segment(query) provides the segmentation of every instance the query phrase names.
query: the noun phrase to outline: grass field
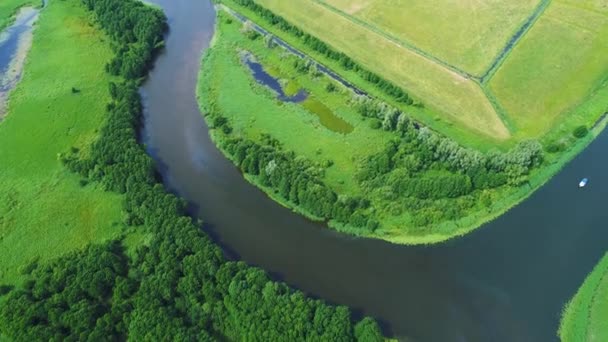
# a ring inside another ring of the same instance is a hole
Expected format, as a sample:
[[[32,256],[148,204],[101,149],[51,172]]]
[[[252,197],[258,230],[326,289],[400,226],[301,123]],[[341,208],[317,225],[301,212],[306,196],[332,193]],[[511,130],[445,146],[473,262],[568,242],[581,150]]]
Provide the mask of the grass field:
[[[93,241],[100,241],[115,237],[121,232],[121,197],[104,191],[94,185],[80,186],[78,176],[65,169],[58,160],[58,153],[67,152],[72,147],[83,148],[96,137],[96,130],[104,120],[105,106],[109,99],[107,83],[109,79],[104,70],[104,64],[112,54],[104,36],[88,24],[89,17],[78,3],[71,1],[52,1],[41,13],[34,36],[34,43],[28,56],[22,81],[11,94],[8,115],[0,124],[0,217],[0,283],[14,283],[20,281],[20,269],[37,258],[43,259],[58,256],[77,248],[81,248]],[[72,86],[81,91],[76,94],[72,93]]]
[[[399,39],[410,43],[438,58],[471,74],[479,76],[487,69],[492,61],[499,53],[513,34],[533,11],[540,1],[536,0],[488,1],[461,0],[457,1],[444,1],[439,5],[435,1],[415,0],[318,0],[326,3],[346,14],[359,19]]]
[[[607,6],[605,0],[558,0],[552,1],[530,0],[477,2],[471,1],[450,1],[432,2],[416,0],[296,0],[287,2],[278,0],[254,0],[259,4],[282,16],[292,23],[351,57],[366,68],[386,78],[403,88],[424,104],[427,109],[402,108],[414,118],[462,144],[482,150],[494,147],[505,149],[525,139],[556,140],[556,131],[568,135],[578,125],[592,126],[607,108],[597,107],[591,113],[587,107],[582,115],[579,108],[594,97],[603,96],[608,85],[608,61]],[[246,9],[240,8],[231,0],[222,0],[277,35],[305,51],[358,85],[357,79],[304,47],[298,46],[297,41],[282,33]]]
[[[587,278],[572,300],[568,304],[563,313],[562,320],[559,331],[559,336],[563,342],[600,342],[608,340],[608,255],[606,255]]]
[[[379,74],[407,90],[429,107],[443,114],[442,119],[453,124],[462,125],[477,135],[481,135],[501,141],[507,139],[510,135],[509,131],[482,90],[475,81],[447,68],[416,53],[411,50],[398,45],[334,12],[328,10],[322,5],[310,0],[296,0],[287,2],[278,0],[258,0],[257,2],[283,16],[296,25],[325,41],[340,51],[344,52],[370,70]]]
[[[565,114],[572,111],[608,80],[608,13],[606,9],[606,1],[591,1],[569,2],[554,0],[543,15],[509,56],[490,82],[490,87],[516,124],[519,130],[529,136],[542,136],[558,124]],[[588,124],[601,115],[601,111],[580,121],[579,125]]]
[[[7,26],[11,23],[12,18],[19,8],[28,5],[35,5],[40,3],[34,0],[2,0],[0,3],[0,30],[4,29]]]

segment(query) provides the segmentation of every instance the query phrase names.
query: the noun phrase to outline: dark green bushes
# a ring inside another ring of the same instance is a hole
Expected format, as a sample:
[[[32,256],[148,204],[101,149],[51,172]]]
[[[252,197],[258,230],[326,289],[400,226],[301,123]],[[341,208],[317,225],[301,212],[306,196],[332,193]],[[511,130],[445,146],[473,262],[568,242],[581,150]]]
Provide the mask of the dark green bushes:
[[[588,130],[586,126],[580,126],[573,130],[573,136],[580,139],[581,138],[585,137],[588,133]]]
[[[378,223],[370,217],[369,202],[360,198],[340,197],[322,181],[323,168],[305,159],[296,157],[293,152],[284,152],[278,142],[265,135],[261,144],[241,138],[226,138],[221,148],[228,153],[242,172],[257,176],[262,185],[274,189],[281,197],[295,205],[304,209],[314,216],[327,220],[332,219],[361,228],[377,227]],[[218,114],[211,114],[217,121]]]
[[[145,76],[153,61],[154,53],[163,43],[163,35],[167,27],[165,17],[161,10],[146,5],[140,2],[132,1],[127,1],[119,6],[117,0],[82,0],[86,7],[95,14],[97,21],[108,34],[115,45],[116,56],[106,66],[107,71],[114,75],[120,75],[128,79],[137,79]]]

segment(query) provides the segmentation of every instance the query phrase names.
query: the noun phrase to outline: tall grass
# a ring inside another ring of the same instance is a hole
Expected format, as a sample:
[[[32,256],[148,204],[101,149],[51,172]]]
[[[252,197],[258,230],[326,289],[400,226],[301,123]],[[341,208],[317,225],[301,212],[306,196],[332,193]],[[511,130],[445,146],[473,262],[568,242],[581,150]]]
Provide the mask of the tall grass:
[[[63,168],[57,156],[74,148],[85,150],[88,144],[97,137],[96,130],[105,119],[105,106],[109,99],[108,77],[104,72],[104,65],[112,53],[105,36],[89,25],[88,14],[74,1],[52,1],[41,13],[34,35],[34,41],[26,63],[22,81],[10,95],[8,115],[0,124],[0,237],[0,283],[15,283],[21,280],[20,270],[33,261],[55,257],[75,249],[82,248],[92,241],[101,241],[116,237],[121,230],[121,197],[101,190],[97,186],[81,184],[78,176]],[[78,93],[73,93],[72,88],[79,89]]]

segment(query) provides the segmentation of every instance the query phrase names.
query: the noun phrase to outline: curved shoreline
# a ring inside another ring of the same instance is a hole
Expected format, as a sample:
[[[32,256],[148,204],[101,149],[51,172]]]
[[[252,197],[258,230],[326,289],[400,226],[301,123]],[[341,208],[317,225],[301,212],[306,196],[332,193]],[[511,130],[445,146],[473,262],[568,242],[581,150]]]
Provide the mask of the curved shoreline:
[[[587,137],[578,140],[569,146],[568,150],[560,152],[557,156],[551,155],[543,166],[533,170],[530,178],[525,185],[510,189],[501,193],[503,197],[494,204],[490,212],[477,211],[473,214],[451,221],[445,221],[433,226],[440,227],[454,226],[459,227],[448,234],[435,233],[431,232],[425,235],[400,234],[392,231],[385,234],[366,234],[356,235],[343,229],[344,225],[331,219],[327,222],[311,214],[306,209],[287,200],[277,195],[275,190],[264,186],[251,175],[244,175],[244,179],[264,192],[266,196],[282,206],[314,222],[321,222],[333,230],[352,236],[382,240],[397,244],[408,245],[430,245],[442,243],[468,234],[487,225],[523,202],[548,182],[558,173],[596,138],[605,127],[608,121],[605,114],[596,121]],[[321,64],[290,45],[282,39],[274,37],[272,38],[284,49],[300,58],[307,57],[315,63],[325,69]],[[217,5],[216,10],[223,10],[241,22],[249,20],[225,5]],[[218,136],[213,128],[209,132],[215,145],[227,159],[231,159],[224,149],[220,147]],[[358,94],[368,94],[363,90],[357,88],[348,82],[346,87]],[[269,35],[268,31],[254,23],[251,23],[253,28],[263,35]],[[329,74],[323,70],[320,71],[328,77],[341,83],[346,81],[339,77],[336,79],[333,72]],[[212,49],[208,49],[202,57],[202,65]],[[199,99],[199,109],[203,114],[206,110],[203,104]],[[216,24],[215,34],[212,39],[213,43],[217,39],[218,29]],[[204,72],[210,72],[200,67],[199,72],[199,80]],[[202,97],[198,86],[196,92],[197,99]],[[203,115],[207,122],[208,117]],[[210,122],[206,124],[213,126]]]
[[[204,229],[231,255],[268,271],[273,277],[331,303],[348,305],[363,314],[378,317],[387,333],[396,337],[433,341],[448,341],[456,336],[472,341],[534,341],[554,339],[559,323],[559,313],[604,251],[608,240],[608,231],[597,226],[607,218],[599,199],[608,187],[599,181],[608,170],[608,163],[598,156],[608,147],[608,135],[604,132],[558,174],[521,204],[489,223],[486,227],[439,245],[425,246],[401,246],[378,240],[353,238],[314,223],[278,205],[257,188],[250,185],[209,139],[207,127],[198,108],[194,92],[201,56],[213,36],[213,7],[207,2],[157,0],[167,13],[171,27],[166,50],[159,58],[150,78],[144,87],[146,109],[143,136],[149,152],[155,159],[166,186],[189,201],[192,215],[206,219]],[[594,182],[582,192],[574,186],[582,173]]]

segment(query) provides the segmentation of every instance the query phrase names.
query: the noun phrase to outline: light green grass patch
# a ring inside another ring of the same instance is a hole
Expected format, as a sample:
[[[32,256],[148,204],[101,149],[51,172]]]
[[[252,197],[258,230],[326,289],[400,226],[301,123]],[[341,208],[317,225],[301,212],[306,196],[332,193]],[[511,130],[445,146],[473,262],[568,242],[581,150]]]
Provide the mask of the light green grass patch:
[[[67,171],[58,160],[58,153],[67,152],[72,147],[83,148],[96,138],[96,130],[104,122],[105,106],[109,100],[108,85],[109,78],[104,72],[104,64],[113,55],[103,34],[88,24],[88,16],[78,3],[69,1],[52,1],[41,13],[34,36],[34,41],[27,60],[22,81],[11,94],[8,115],[0,124],[0,237],[0,283],[14,283],[20,280],[19,269],[37,258],[44,259],[58,256],[88,244],[116,237],[121,233],[121,196],[103,191],[94,185],[80,186],[78,176]],[[77,88],[81,92],[73,95],[72,87]]]
[[[601,86],[608,77],[608,17],[604,14],[561,1],[555,0],[510,55],[490,82],[490,86],[498,100],[507,111],[517,127],[519,135],[531,137],[541,136],[550,131],[566,113],[571,112]],[[592,116],[584,119],[579,124],[590,124],[603,112],[599,111]]]
[[[331,160],[335,165],[328,169],[327,176],[328,184],[340,191],[355,193],[359,191],[353,178],[358,160],[382,149],[391,137],[388,133],[369,128],[369,122],[361,120],[360,116],[344,100],[347,95],[327,93],[322,87],[329,81],[325,78],[316,80],[309,77],[298,77],[291,66],[283,61],[278,47],[271,53],[266,49],[250,42],[239,32],[240,24],[234,23],[218,31],[212,52],[204,59],[198,93],[203,103],[213,100],[215,105],[222,109],[222,115],[226,116],[237,133],[258,141],[263,133],[269,133],[275,138],[282,142],[285,149],[319,162]],[[258,84],[247,67],[241,61],[235,46],[235,41],[252,52],[263,65],[272,65],[272,75],[287,79],[310,92],[312,101],[301,103],[281,103],[267,87]],[[312,113],[320,108],[336,116],[354,128],[351,133],[345,134],[335,132],[323,125],[318,117]],[[235,101],[234,94],[238,94],[238,101]]]
[[[538,0],[485,1],[465,0],[453,1],[399,0],[320,0],[383,31],[397,38],[408,42],[444,61],[479,77],[485,71],[507,43],[510,38],[532,13],[540,1]]]
[[[595,267],[571,301],[566,306],[562,315],[562,319],[559,330],[559,336],[563,342],[600,342],[608,340],[608,254]]]

